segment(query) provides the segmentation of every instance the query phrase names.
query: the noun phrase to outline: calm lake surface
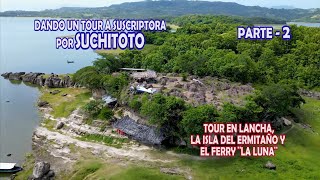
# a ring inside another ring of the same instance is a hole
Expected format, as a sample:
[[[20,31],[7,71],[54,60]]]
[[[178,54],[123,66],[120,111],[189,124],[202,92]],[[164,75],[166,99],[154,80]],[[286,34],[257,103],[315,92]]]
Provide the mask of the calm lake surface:
[[[62,35],[71,35],[75,32],[34,32],[33,27],[33,20],[36,18],[0,18],[0,73],[9,72],[23,72],[66,73],[72,73],[84,66],[92,65],[90,63],[99,56],[91,50],[84,51],[70,50],[57,50],[55,47],[55,38]],[[39,124],[40,118],[36,105],[39,94],[38,88],[27,86],[22,83],[18,84],[14,84],[0,77],[0,154],[0,162],[17,162],[21,164],[23,162],[25,154],[31,151],[32,135],[34,128]],[[75,64],[67,64],[67,60],[75,61]],[[9,153],[13,156],[7,157]]]

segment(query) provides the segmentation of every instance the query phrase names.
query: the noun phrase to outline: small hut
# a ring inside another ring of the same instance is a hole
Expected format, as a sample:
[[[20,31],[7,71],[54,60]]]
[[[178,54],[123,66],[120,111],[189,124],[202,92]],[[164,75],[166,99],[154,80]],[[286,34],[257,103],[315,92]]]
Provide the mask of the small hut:
[[[140,124],[136,122],[128,116],[126,116],[121,119],[117,121],[113,124],[113,127],[116,128],[118,133],[122,135],[125,135],[140,142],[147,144],[156,145],[162,145],[163,143],[167,138],[161,130],[160,130],[155,127],[148,126],[146,125]]]

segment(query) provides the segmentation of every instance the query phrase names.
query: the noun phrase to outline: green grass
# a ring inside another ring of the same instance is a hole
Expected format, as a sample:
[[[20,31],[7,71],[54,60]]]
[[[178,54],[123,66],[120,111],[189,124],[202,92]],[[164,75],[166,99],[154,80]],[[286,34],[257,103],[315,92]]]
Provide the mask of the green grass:
[[[44,127],[51,131],[54,131],[54,129],[56,125],[56,121],[48,119],[44,119],[46,120],[43,120]]]
[[[23,171],[21,171],[17,173],[17,177],[14,179],[19,180],[24,180],[28,179],[29,176],[32,175],[34,165],[35,161],[35,156],[34,158],[33,154],[27,154],[25,160],[24,164],[23,165]]]
[[[68,117],[71,113],[71,112],[85,104],[87,101],[88,103],[90,96],[91,98],[91,94],[88,90],[80,88],[52,88],[48,89],[45,88],[41,89],[42,94],[40,98],[41,101],[45,101],[49,102],[50,106],[52,107],[53,111],[51,114],[56,118],[61,117]],[[51,91],[57,90],[55,89],[62,91],[59,93],[54,95],[50,94],[50,90]],[[60,96],[63,94],[68,94],[68,96]]]
[[[126,138],[118,138],[109,136],[105,136],[98,134],[86,134],[78,138],[83,141],[100,142],[104,143],[106,145],[118,148],[121,148],[123,143],[126,143],[130,141]]]
[[[147,54],[148,54],[154,50],[154,49],[158,47],[157,45],[150,44],[146,44],[142,50],[142,53]]]
[[[10,80],[9,79],[10,83],[19,85],[20,84],[23,82],[19,80]]]
[[[127,180],[141,180],[146,179],[144,180],[154,179],[161,180],[174,179],[172,180],[179,179],[186,179],[182,176],[174,175],[170,175],[162,173],[157,169],[148,168],[144,167],[131,167],[114,175],[110,177],[110,180],[126,179]]]
[[[71,153],[73,153],[77,152],[77,147],[73,142],[72,144],[68,144],[68,148],[70,149]]]
[[[294,109],[293,112],[301,122],[305,123],[310,124],[315,131],[319,133],[320,133],[320,100],[312,99],[313,98],[304,97],[305,101],[306,99],[306,104],[302,105],[302,108],[300,109]]]
[[[94,173],[102,167],[104,165],[101,162],[97,161],[93,161],[91,162],[86,163],[82,166],[80,166],[80,168],[75,172],[73,176],[71,176],[70,180],[80,180],[84,179],[89,175]]]
[[[182,147],[174,147],[176,148],[172,148],[172,151],[176,153],[185,154],[193,155],[195,156],[199,155],[199,149],[192,148]]]

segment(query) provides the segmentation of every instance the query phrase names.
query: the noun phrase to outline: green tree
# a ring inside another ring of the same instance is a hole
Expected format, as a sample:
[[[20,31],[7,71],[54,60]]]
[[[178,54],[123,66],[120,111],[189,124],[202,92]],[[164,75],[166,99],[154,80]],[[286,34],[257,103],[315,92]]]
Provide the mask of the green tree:
[[[121,92],[123,89],[123,88],[127,86],[129,82],[127,74],[122,73],[118,75],[104,75],[101,79],[103,87],[107,92],[115,97],[120,97]]]
[[[159,94],[155,94],[150,100],[146,101],[143,102],[141,109],[141,113],[149,118],[150,123],[157,125],[160,127],[166,127],[169,132],[174,134],[175,133],[179,130],[178,126],[182,118],[182,114],[183,112],[186,108],[184,100],[171,96],[166,96]]]
[[[103,107],[100,111],[98,115],[98,118],[104,120],[109,120],[113,117],[114,113],[113,112],[110,108],[106,107]]]
[[[281,84],[277,83],[279,84],[274,84],[262,87],[262,91],[256,91],[255,95],[253,96],[253,100],[255,101],[257,105],[262,106],[263,110],[260,116],[262,120],[267,120],[271,121],[275,119],[277,117],[281,117],[288,114],[289,113],[291,108],[300,107],[300,103],[305,103],[304,99],[299,95],[297,86],[289,84]]]
[[[92,118],[96,118],[99,114],[101,110],[103,107],[103,101],[99,100],[98,101],[94,100],[93,100],[89,102],[83,106],[83,110]]]
[[[159,52],[155,52],[148,54],[142,62],[142,66],[146,68],[151,69],[158,72],[161,72],[163,64],[165,64],[165,57]]]
[[[256,122],[261,121],[259,117],[260,113],[262,112],[263,108],[258,105],[253,101],[251,97],[250,96],[248,100],[247,98],[246,104],[244,106],[240,106],[229,103],[225,103],[223,106],[223,110],[220,112],[220,116],[218,121],[223,122]]]
[[[92,90],[93,89],[98,89],[102,88],[102,83],[101,81],[103,76],[100,74],[99,73],[95,67],[91,66],[87,66],[87,67],[82,68],[75,73],[73,77],[73,81],[78,84],[82,86],[84,86]]]
[[[97,70],[98,72],[106,74],[109,74],[113,72],[119,71],[119,68],[121,68],[126,65],[125,64],[125,63],[120,61],[120,59],[113,55],[109,54],[100,54],[101,57],[93,61],[93,65]]]

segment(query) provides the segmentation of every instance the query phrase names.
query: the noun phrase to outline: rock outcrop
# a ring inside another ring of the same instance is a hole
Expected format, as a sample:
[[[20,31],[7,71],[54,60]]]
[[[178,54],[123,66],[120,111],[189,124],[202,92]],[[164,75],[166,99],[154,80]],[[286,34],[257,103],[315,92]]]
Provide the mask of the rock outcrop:
[[[32,180],[50,180],[54,178],[55,174],[53,170],[50,170],[50,163],[46,162],[36,162],[33,170],[33,174],[27,179]]]
[[[0,75],[6,79],[21,81],[37,85],[42,86],[46,86],[50,88],[56,88],[71,87],[75,85],[71,78],[67,75],[63,76],[56,75],[52,73],[50,76],[45,78],[44,75],[46,74],[42,73],[38,73],[30,72],[31,73],[19,72],[14,73],[10,72],[5,73]]]
[[[320,100],[320,92],[310,91],[304,89],[300,89],[299,93],[302,95],[316,99]]]
[[[39,101],[38,103],[38,107],[45,107],[49,105],[50,104],[46,101]]]
[[[17,72],[15,73],[9,72],[5,73],[0,75],[6,79],[13,80],[22,80],[22,76],[26,73],[24,72]]]
[[[292,124],[292,122],[286,118],[282,117],[283,121],[283,124],[286,126],[291,126]]]
[[[64,124],[63,122],[59,121],[56,126],[57,131],[58,130],[63,128]]]

